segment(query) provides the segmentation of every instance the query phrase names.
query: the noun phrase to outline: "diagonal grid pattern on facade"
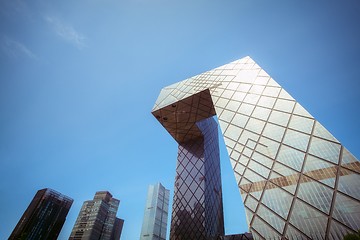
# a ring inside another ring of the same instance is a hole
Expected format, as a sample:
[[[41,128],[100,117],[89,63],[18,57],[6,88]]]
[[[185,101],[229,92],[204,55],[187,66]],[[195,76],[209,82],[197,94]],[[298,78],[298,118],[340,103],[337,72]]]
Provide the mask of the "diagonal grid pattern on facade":
[[[172,85],[163,89],[156,102],[152,113],[179,144],[201,137],[201,132],[195,123],[212,116],[217,115],[220,127],[244,204],[248,225],[255,239],[270,239],[284,237],[288,239],[337,239],[347,233],[352,233],[360,229],[360,188],[358,183],[360,179],[360,163],[349,151],[289,94],[249,57],[246,57]]]

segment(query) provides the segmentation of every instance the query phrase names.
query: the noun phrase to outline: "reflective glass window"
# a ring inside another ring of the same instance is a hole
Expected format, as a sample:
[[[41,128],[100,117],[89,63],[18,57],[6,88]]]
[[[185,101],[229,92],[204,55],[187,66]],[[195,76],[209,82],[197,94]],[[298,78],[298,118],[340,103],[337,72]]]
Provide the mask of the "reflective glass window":
[[[295,104],[295,102],[293,101],[291,101],[283,99],[277,99],[276,103],[274,107],[274,109],[286,112],[291,113]]]
[[[334,165],[326,161],[324,161],[311,155],[308,155],[306,159],[305,165],[304,168],[303,173],[317,180],[322,182],[331,187],[334,187],[337,169],[336,165]]]
[[[325,159],[335,163],[338,163],[341,145],[334,143],[315,137],[313,137],[311,141],[310,146],[309,153],[313,154],[314,155]]]
[[[268,86],[264,89],[263,94],[264,95],[272,97],[277,97],[279,93],[281,88]]]
[[[334,136],[333,138],[333,135],[318,122],[316,122],[315,124],[314,133],[312,133],[316,136],[330,140],[336,142],[338,142]]]
[[[337,219],[339,221],[355,230],[360,229],[360,203],[355,201],[348,197],[340,193],[337,193],[333,213],[333,217]]]
[[[272,111],[269,118],[269,121],[276,124],[281,125],[286,127],[289,121],[290,115],[290,114],[277,111]]]
[[[269,108],[272,108],[274,105],[276,98],[265,96],[261,96],[259,100],[257,105]]]
[[[268,183],[269,187],[271,187],[270,189],[266,189],[262,199],[262,203],[278,214],[285,219],[286,219],[293,199],[292,195],[281,189],[270,183]]]
[[[305,155],[304,153],[292,148],[282,145],[278,154],[277,160],[288,166],[289,166],[294,169],[300,171],[304,160]]]
[[[252,117],[258,118],[262,120],[267,120],[270,114],[271,110],[269,109],[257,106],[254,110],[252,114]]]
[[[251,104],[256,104],[260,97],[260,95],[252,94],[248,93],[250,94],[247,94],[244,100],[244,102]]]
[[[268,178],[270,171],[269,169],[254,161],[250,161],[250,164],[249,162],[248,168],[249,168],[266,178]]]
[[[290,129],[288,129],[285,134],[285,136],[283,142],[288,145],[301,150],[304,151],[306,151],[309,141],[310,136],[306,134],[301,133]]]
[[[250,118],[246,126],[246,129],[254,132],[258,134],[260,134],[261,133],[263,128],[264,128],[265,122],[254,118]]]
[[[284,228],[285,224],[284,220],[279,217],[270,210],[269,210],[265,207],[262,205],[260,205],[258,211],[257,210],[258,215],[268,223],[270,223],[275,229],[281,233],[282,233]]]
[[[263,132],[263,135],[267,137],[275,140],[280,142],[281,141],[285,131],[285,128],[281,127],[280,126],[269,123],[267,123]]]
[[[360,200],[360,175],[349,170],[347,170],[343,168],[341,168],[340,171],[340,175],[338,185],[338,190],[343,192],[359,200]]]
[[[249,104],[243,103],[238,110],[239,113],[250,116],[254,108],[254,106]]]
[[[268,239],[280,239],[280,235],[275,231],[271,228],[270,228],[268,224],[263,221],[259,218],[255,216],[255,218],[253,222],[252,226],[257,232],[263,236],[264,236]]]
[[[254,94],[258,94],[260,95],[263,91],[265,87],[266,86],[256,85],[252,85],[252,86],[249,92]]]
[[[311,133],[314,121],[314,120],[307,118],[302,117],[294,115],[291,118],[289,125],[289,127],[302,132],[310,134]]]
[[[298,103],[296,103],[293,113],[299,115],[311,118],[313,118],[311,114],[310,114]]]
[[[255,79],[254,84],[265,85],[267,84],[270,78],[267,74],[266,76],[259,76]]]
[[[298,196],[300,198],[310,204],[323,211],[324,213],[329,214],[332,198],[333,194],[333,190],[305,176],[304,175],[301,179],[299,187]]]
[[[242,114],[236,113],[232,121],[232,124],[237,125],[239,127],[244,128],[249,118],[248,116]]]
[[[246,206],[250,209],[255,212],[256,208],[258,204],[258,200],[257,202],[253,197],[249,196],[248,196],[246,200],[245,205]]]
[[[263,155],[257,152],[254,152],[252,158],[253,159],[269,168],[271,168],[272,165],[274,161],[270,158]]]
[[[291,223],[303,232],[310,236],[314,239],[325,239],[325,232],[327,224],[327,219],[326,215],[302,202],[296,198],[294,206],[290,220]]]

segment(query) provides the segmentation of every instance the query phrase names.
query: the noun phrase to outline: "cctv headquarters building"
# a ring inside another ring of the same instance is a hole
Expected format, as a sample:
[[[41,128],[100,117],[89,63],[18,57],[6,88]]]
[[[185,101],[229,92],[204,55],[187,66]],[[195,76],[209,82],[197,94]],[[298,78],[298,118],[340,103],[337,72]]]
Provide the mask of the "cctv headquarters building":
[[[151,113],[178,143],[178,152],[170,233],[170,240],[192,240],[225,239],[224,228],[218,133],[218,124],[225,143],[235,177],[245,208],[247,222],[254,239],[342,239],[345,234],[357,232],[360,228],[360,163],[339,141],[288,93],[249,57],[241,59],[174,84],[162,89]]]

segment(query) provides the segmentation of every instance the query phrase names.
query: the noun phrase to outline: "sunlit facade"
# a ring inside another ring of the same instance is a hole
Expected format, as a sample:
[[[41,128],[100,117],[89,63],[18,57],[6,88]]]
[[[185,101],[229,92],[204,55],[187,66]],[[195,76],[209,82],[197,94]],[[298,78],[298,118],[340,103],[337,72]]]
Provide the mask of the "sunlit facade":
[[[163,126],[179,144],[179,150],[183,143],[194,141],[203,135],[198,122],[216,115],[221,129],[234,173],[245,207],[246,216],[249,228],[255,239],[309,239],[340,239],[347,233],[352,233],[360,229],[360,162],[308,112],[248,56],[241,59],[166,87],[161,92],[152,111],[153,114]]]
[[[148,191],[147,199],[145,208],[140,240],[166,240],[167,225],[169,205],[169,190],[167,189],[159,183],[149,186]]]
[[[84,202],[74,226],[70,235],[69,240],[99,240],[97,239],[106,240],[119,240],[121,235],[124,220],[117,218],[116,215],[119,206],[120,200],[113,198],[112,194],[106,191],[98,191],[95,195],[93,200],[86,201]]]
[[[66,219],[69,210],[74,200],[52,189],[46,188],[38,191],[16,226],[9,238],[9,240],[21,239],[34,240],[38,240],[57,239],[58,236]]]

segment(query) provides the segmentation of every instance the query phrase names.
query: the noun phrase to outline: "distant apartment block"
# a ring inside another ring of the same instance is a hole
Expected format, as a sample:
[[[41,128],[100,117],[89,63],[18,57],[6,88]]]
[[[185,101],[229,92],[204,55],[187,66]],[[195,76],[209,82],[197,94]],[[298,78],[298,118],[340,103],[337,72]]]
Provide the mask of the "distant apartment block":
[[[167,221],[168,217],[169,199],[169,190],[167,189],[159,183],[149,186],[143,222],[140,240],[166,240]]]
[[[120,200],[113,198],[112,194],[107,191],[98,191],[95,195],[93,200],[86,201],[84,202],[69,238],[69,240],[99,240],[97,239],[106,240],[119,240],[120,238],[124,220],[117,218],[116,215],[119,206]]]
[[[58,236],[66,219],[69,210],[73,202],[73,199],[51,189],[47,188],[38,191],[11,234],[9,240],[21,239],[34,240],[40,240],[57,239]]]

